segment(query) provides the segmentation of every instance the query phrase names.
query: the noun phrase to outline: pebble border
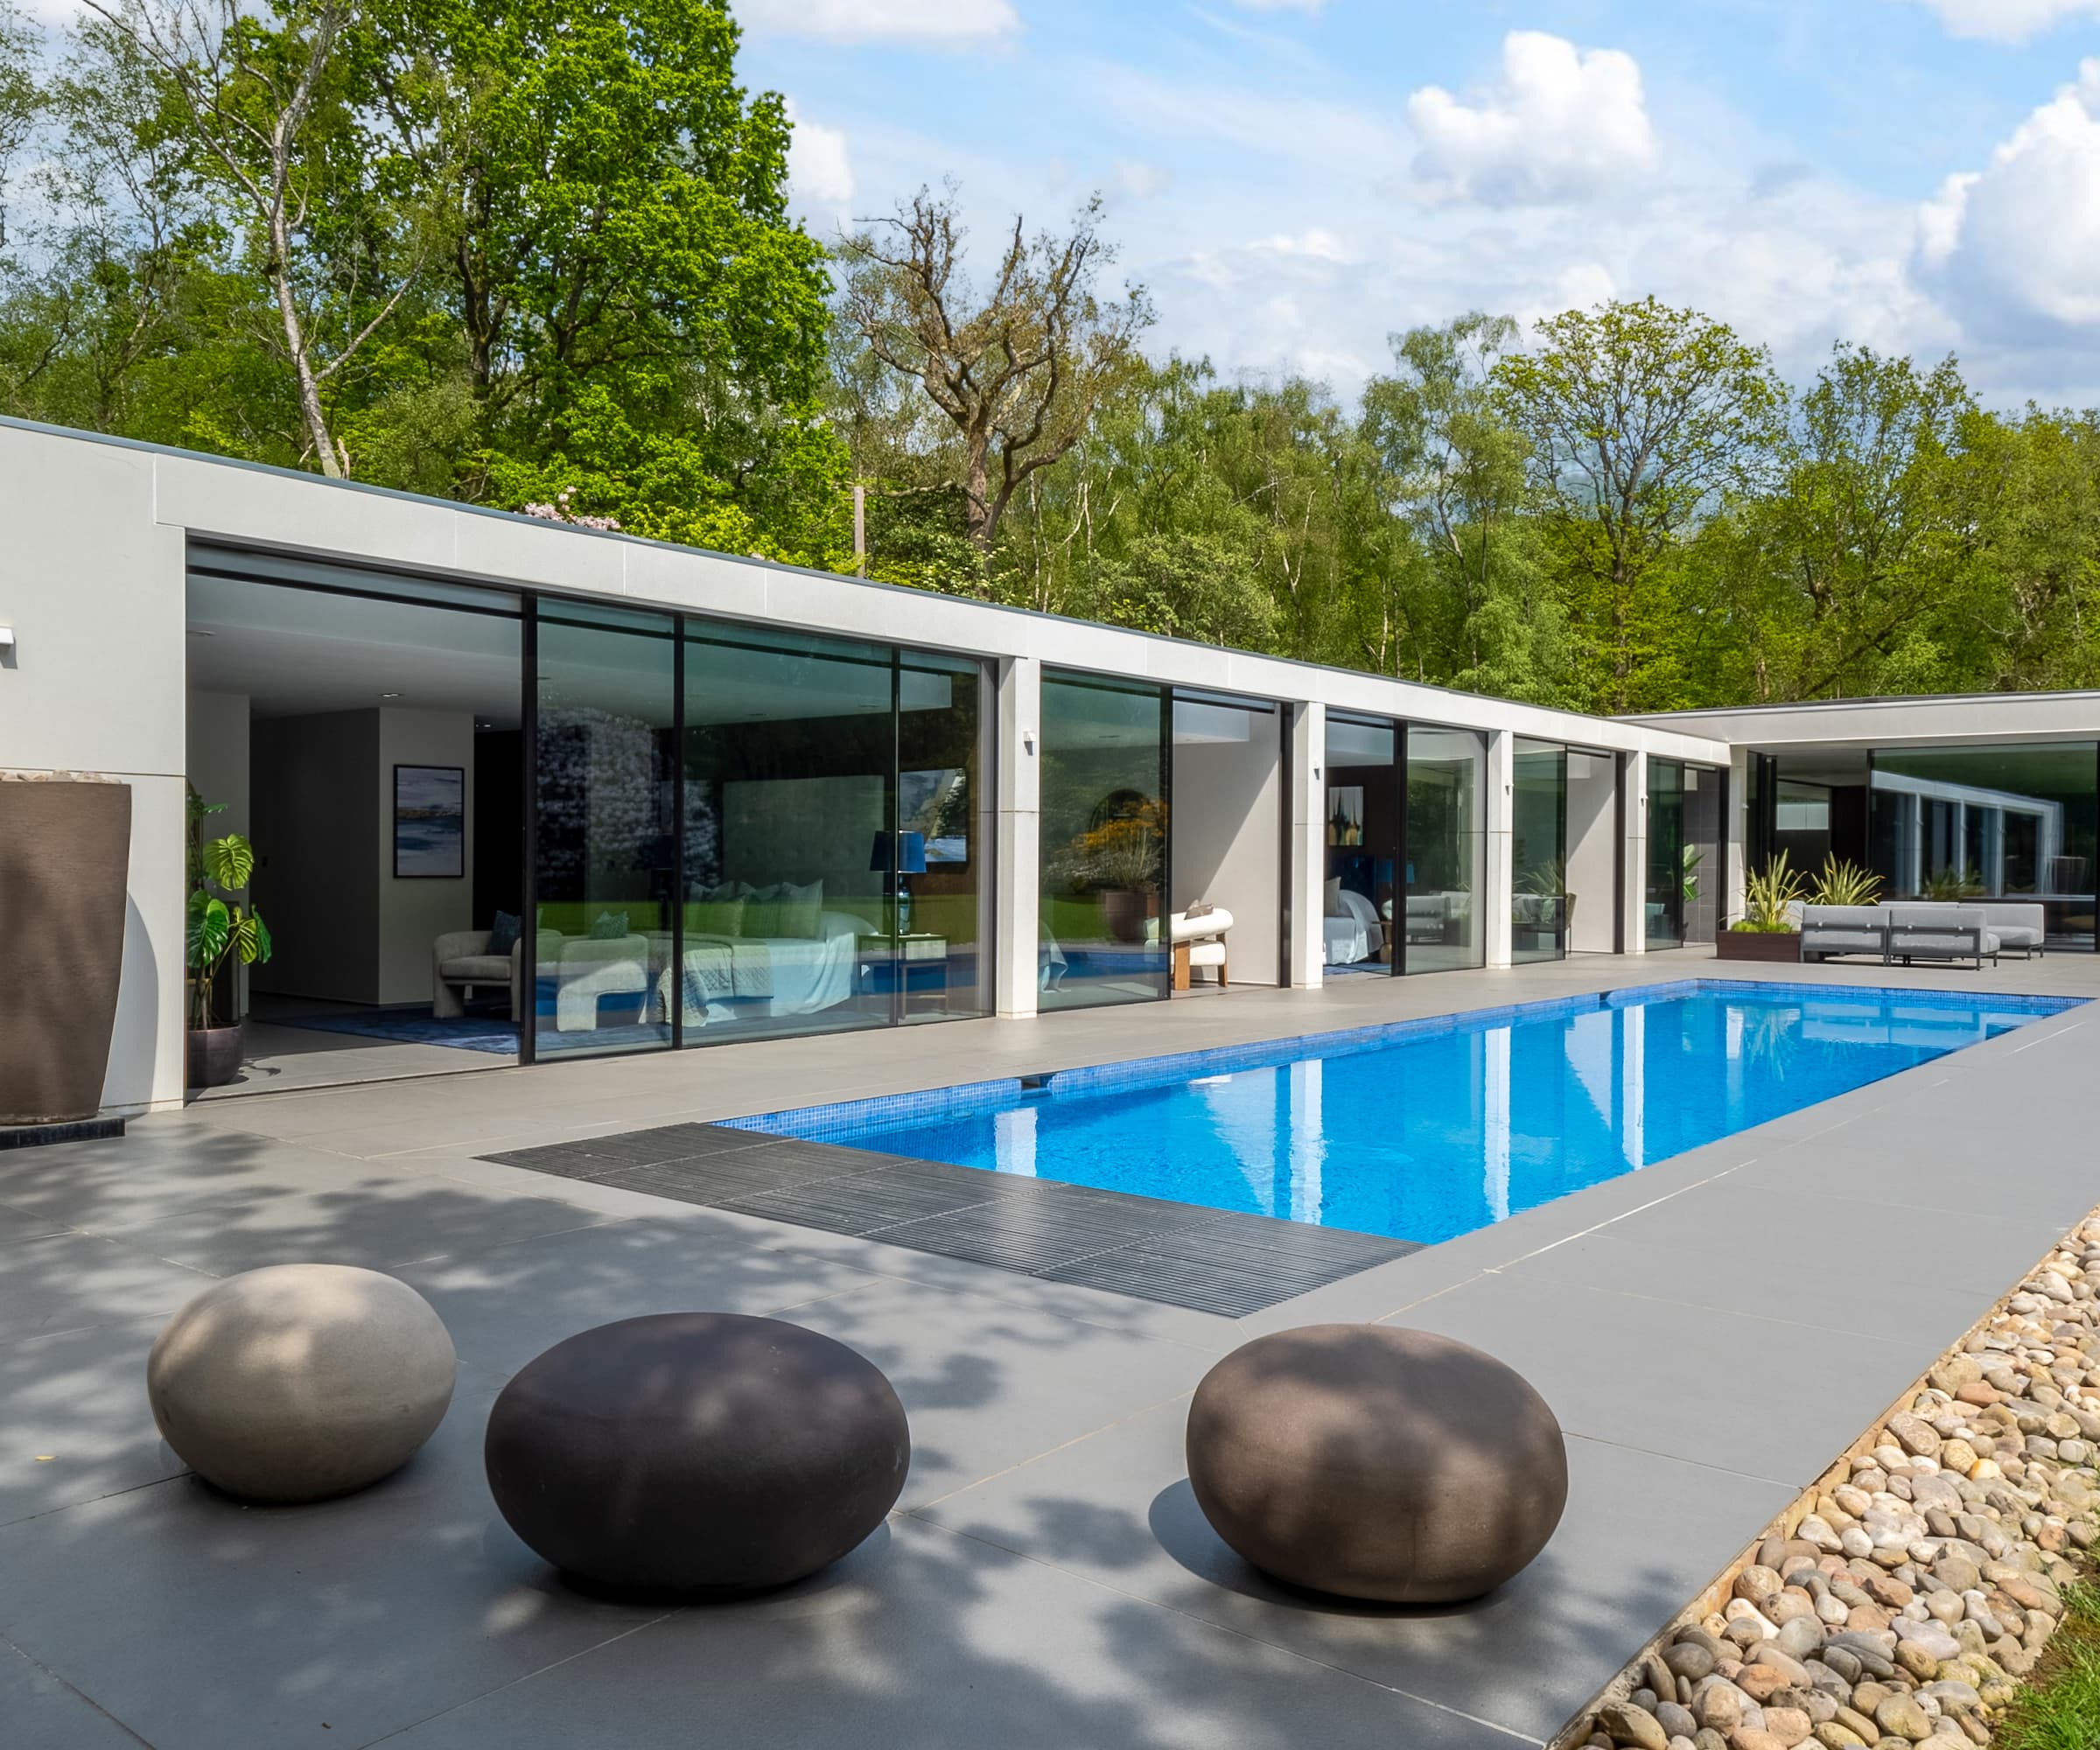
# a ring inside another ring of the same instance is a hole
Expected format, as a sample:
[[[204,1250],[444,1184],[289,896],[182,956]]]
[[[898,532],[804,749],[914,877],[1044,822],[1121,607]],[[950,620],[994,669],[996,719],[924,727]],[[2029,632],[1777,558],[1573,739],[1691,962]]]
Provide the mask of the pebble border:
[[[2071,1557],[2100,1543],[2100,1209],[2095,1210],[2047,1256],[1551,1740],[1548,1750],[1978,1750],[1991,1744],[1992,1723],[2035,1662],[2062,1614],[2061,1587],[2080,1573]]]

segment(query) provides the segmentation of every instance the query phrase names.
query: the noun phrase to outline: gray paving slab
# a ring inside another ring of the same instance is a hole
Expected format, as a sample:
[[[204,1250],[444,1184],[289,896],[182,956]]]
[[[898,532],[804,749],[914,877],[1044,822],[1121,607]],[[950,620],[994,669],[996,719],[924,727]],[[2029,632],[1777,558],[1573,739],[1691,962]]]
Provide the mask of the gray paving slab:
[[[345,1182],[337,1189],[272,1192],[234,1201],[214,1201],[116,1230],[114,1236],[136,1250],[221,1276],[280,1263],[320,1260],[381,1269],[595,1223],[606,1218],[563,1201],[498,1194],[428,1175],[368,1175],[360,1163],[346,1163]]]
[[[9,1743],[40,1750],[135,1750],[147,1742],[10,1645],[0,1642],[0,1723],[5,1723]]]
[[[1839,1336],[1782,1320],[1679,1307],[1607,1290],[1528,1279],[1512,1272],[1479,1277],[1393,1318],[1396,1322],[1453,1337],[1498,1357],[1530,1380],[1569,1432],[1801,1487],[1814,1477],[1921,1368],[1921,1348],[1871,1337]]]
[[[498,1518],[485,1487],[479,1451],[489,1396],[458,1397],[432,1443],[401,1474],[360,1494],[303,1508],[241,1507],[188,1476],[0,1528],[0,1633],[160,1750],[228,1750],[230,1746],[362,1745],[655,1619],[664,1608],[593,1600],[570,1593]]]
[[[0,1246],[22,1240],[38,1238],[66,1231],[66,1224],[47,1216],[0,1203]]]
[[[1405,1692],[1468,1712],[1533,1740],[1558,1729],[1575,1690],[1611,1656],[1628,1613],[1661,1621],[1710,1578],[1793,1493],[1777,1483],[1575,1438],[1570,1441],[1570,1507],[1549,1547],[1532,1566],[1487,1600],[1457,1607],[1392,1608],[1315,1598],[1267,1580],[1222,1544],[1202,1516],[1187,1486],[1183,1449],[1186,1399],[1177,1399],[919,1510],[916,1516]]]
[[[211,1275],[156,1257],[120,1242],[71,1230],[10,1245],[0,1256],[0,1344],[123,1320],[170,1313],[211,1283]]]
[[[836,1338],[860,1351],[889,1376],[911,1418],[914,1452],[900,1505],[908,1508],[1026,1460],[1192,1387],[1215,1358],[1212,1352],[1153,1338],[1086,1326],[978,1295],[953,1291],[933,1297],[918,1284],[886,1281],[797,1308],[793,1321]]]
[[[144,1402],[146,1356],[164,1320],[157,1317],[89,1326],[0,1346],[0,1524],[164,1480],[187,1468],[161,1440]]]
[[[877,1278],[842,1264],[729,1239],[719,1222],[711,1233],[686,1222],[643,1219],[572,1228],[398,1269],[394,1273],[424,1294],[438,1312],[461,1355],[507,1376],[557,1340],[616,1320],[665,1312],[706,1311],[801,1317],[795,1309],[838,1293],[868,1286]]]
[[[685,1750],[696,1744],[734,1745],[738,1750],[808,1750],[819,1745],[907,1746],[914,1750],[1299,1750],[1314,1744],[1325,1750],[1506,1750],[1521,1740],[1365,1680],[966,1537],[901,1518],[829,1575],[771,1599],[691,1609],[402,1734],[398,1750],[464,1750],[501,1743],[508,1750],[547,1750],[616,1740],[623,1750]]]

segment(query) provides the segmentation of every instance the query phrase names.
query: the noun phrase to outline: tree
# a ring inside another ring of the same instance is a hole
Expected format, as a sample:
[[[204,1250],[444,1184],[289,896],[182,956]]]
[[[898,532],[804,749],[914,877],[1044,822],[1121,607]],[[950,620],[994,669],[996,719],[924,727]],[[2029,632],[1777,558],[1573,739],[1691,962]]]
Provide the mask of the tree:
[[[9,0],[0,0],[0,252],[8,248],[7,196],[11,164],[27,142],[41,106],[41,94],[32,73],[36,43],[27,21]]]
[[[1643,696],[1643,668],[1660,656],[1671,634],[1663,570],[1681,537],[1735,495],[1755,489],[1777,432],[1786,397],[1765,350],[1742,341],[1726,325],[1648,299],[1565,313],[1538,324],[1536,351],[1501,357],[1493,372],[1503,410],[1530,442],[1534,481],[1559,553],[1574,584],[1579,620],[1602,671],[1594,688],[1595,704],[1614,712],[1656,702]]]
[[[991,287],[981,304],[962,263],[963,241],[953,188],[938,200],[926,190],[864,232],[842,239],[837,251],[847,272],[841,311],[849,331],[879,367],[921,390],[949,426],[968,536],[984,561],[990,558],[1003,517],[1025,483],[1066,455],[1081,438],[1102,399],[1140,366],[1136,340],[1153,318],[1141,287],[1107,303],[1096,291],[1099,270],[1115,257],[1100,234],[1101,200],[1090,199],[1062,239],[1045,231],[1030,241],[1018,215]]]
[[[1514,319],[1475,312],[1440,327],[1420,327],[1389,337],[1397,372],[1368,382],[1362,401],[1362,431],[1380,458],[1385,500],[1414,533],[1427,590],[1381,599],[1382,627],[1396,616],[1405,618],[1415,648],[1416,677],[1543,703],[1562,703],[1564,612],[1544,584],[1535,530],[1527,522],[1529,443],[1496,404],[1494,371],[1518,335]]]
[[[384,172],[388,162],[360,122],[340,42],[348,20],[349,0],[274,0],[274,23],[241,10],[238,0],[85,0],[161,84],[166,114],[161,121],[185,149],[187,172],[227,199],[241,220],[248,263],[270,296],[276,318],[271,342],[291,374],[306,452],[331,478],[348,472],[346,454],[332,430],[324,390],[386,323],[420,272],[429,243],[413,212],[390,207]]]

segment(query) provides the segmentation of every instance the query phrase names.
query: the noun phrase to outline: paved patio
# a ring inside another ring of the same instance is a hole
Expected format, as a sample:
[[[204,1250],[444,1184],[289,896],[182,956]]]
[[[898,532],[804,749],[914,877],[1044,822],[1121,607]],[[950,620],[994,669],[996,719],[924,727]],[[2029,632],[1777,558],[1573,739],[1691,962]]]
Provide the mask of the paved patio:
[[[136,1124],[127,1138],[0,1156],[0,1743],[42,1746],[1486,1746],[1538,1742],[2096,1200],[2094,1022],[2071,1012],[1236,1321],[486,1161],[480,1154],[655,1125],[1730,970],[1684,953],[1193,1001],[1137,1011],[921,1029],[214,1102]],[[836,1571],[766,1600],[671,1609],[579,1596],[560,1585],[496,1517],[480,1471],[480,1423],[507,1376],[556,1338],[604,1320],[680,1306],[777,1312],[859,1347],[891,1374],[911,1413],[916,1451],[907,1489],[885,1530]],[[1284,1594],[1220,1546],[1190,1501],[1180,1446],[1186,1394],[1219,1353],[1260,1332],[1326,1318],[1397,1320],[1477,1342],[1528,1374],[1570,1433],[1572,1502],[1558,1536],[1532,1570],[1482,1605],[1432,1611],[1351,1608]],[[191,1480],[156,1437],[142,1391],[144,1354],[165,1314],[214,1277],[302,1257],[387,1268],[430,1297],[458,1344],[460,1385],[446,1424],[410,1469],[363,1495],[297,1510],[238,1508]],[[2100,996],[2100,961],[2067,955],[1984,973],[1787,968],[1815,981]],[[1903,1271],[1861,1270],[1861,1232]]]

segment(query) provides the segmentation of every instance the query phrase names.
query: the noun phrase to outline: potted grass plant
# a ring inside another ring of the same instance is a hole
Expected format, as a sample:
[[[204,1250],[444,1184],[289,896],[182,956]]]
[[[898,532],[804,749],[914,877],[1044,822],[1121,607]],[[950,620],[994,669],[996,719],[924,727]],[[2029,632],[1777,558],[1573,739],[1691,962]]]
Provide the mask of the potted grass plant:
[[[1872,906],[1880,902],[1882,878],[1848,860],[1840,863],[1833,854],[1827,858],[1825,864],[1807,894],[1808,902],[1820,906]]]
[[[193,788],[188,794],[190,896],[188,900],[186,943],[190,977],[190,1016],[187,1045],[188,1086],[199,1088],[223,1085],[234,1080],[241,1064],[242,1026],[238,1013],[220,1018],[214,993],[221,974],[234,966],[267,962],[273,949],[269,930],[255,910],[247,892],[256,863],[251,842],[238,833],[207,839],[204,823],[226,805],[205,803]],[[229,998],[228,1008],[237,1009],[237,999]]]
[[[1751,875],[1745,883],[1745,914],[1716,936],[1717,958],[1747,962],[1792,962],[1800,959],[1800,930],[1790,906],[1803,898],[1804,887],[1801,876],[1791,869],[1788,855],[1783,851],[1762,871]]]

